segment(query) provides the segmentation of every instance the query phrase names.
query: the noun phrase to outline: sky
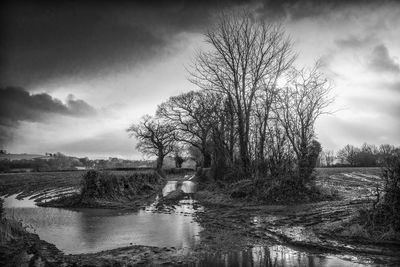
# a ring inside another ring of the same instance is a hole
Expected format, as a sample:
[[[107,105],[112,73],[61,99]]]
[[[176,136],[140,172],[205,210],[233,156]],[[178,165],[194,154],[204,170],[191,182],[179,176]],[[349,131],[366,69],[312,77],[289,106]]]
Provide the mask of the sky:
[[[318,59],[322,64],[322,70],[332,83],[332,94],[337,98],[331,109],[334,113],[322,117],[317,121],[316,134],[323,148],[336,151],[347,144],[360,145],[364,142],[378,145],[384,143],[400,145],[400,33],[400,5],[394,1],[320,1],[316,0],[302,1],[291,0],[281,1],[224,1],[169,0],[161,1],[39,1],[32,2],[10,1],[1,4],[0,74],[0,148],[13,153],[29,153],[62,152],[69,155],[96,158],[120,157],[130,159],[144,158],[135,148],[136,141],[128,136],[126,129],[146,114],[153,114],[160,103],[177,94],[197,89],[188,79],[187,69],[197,50],[206,49],[203,33],[212,23],[213,14],[225,8],[250,8],[255,15],[269,22],[280,22],[293,42],[293,46],[298,55],[294,64],[299,67],[311,67]]]

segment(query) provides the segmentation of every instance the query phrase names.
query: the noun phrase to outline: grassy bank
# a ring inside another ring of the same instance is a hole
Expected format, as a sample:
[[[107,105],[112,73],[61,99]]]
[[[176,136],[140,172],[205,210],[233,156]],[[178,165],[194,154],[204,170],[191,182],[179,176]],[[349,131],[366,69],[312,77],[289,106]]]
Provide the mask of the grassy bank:
[[[92,170],[85,173],[82,178],[79,193],[57,199],[44,203],[38,203],[42,206],[61,207],[80,207],[103,208],[137,208],[148,202],[151,202],[157,193],[161,190],[166,181],[154,171],[120,171],[116,172],[106,171],[96,171]]]
[[[0,198],[0,266],[54,266],[54,258],[62,253],[53,245],[41,240],[38,235],[28,232],[22,223],[13,219],[5,218],[3,207],[3,200]],[[48,262],[48,260],[53,261],[53,265]]]
[[[288,178],[284,177],[279,179],[266,178],[254,179],[245,179],[234,182],[218,181],[212,181],[201,177],[195,179],[200,182],[199,190],[196,194],[196,198],[204,204],[215,205],[242,205],[244,202],[247,205],[274,205],[278,204],[287,205],[298,203],[307,203],[339,199],[340,197],[337,191],[320,183],[312,182],[308,184],[299,183],[295,178]]]

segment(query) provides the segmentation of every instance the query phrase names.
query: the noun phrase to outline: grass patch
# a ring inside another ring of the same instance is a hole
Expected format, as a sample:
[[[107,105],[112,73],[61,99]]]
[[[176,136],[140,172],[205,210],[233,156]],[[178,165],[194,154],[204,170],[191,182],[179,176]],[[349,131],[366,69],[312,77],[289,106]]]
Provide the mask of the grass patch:
[[[304,185],[293,179],[276,179],[272,180],[262,179],[244,179],[234,183],[218,182],[208,182],[200,184],[200,190],[196,194],[197,198],[203,202],[211,204],[230,204],[235,201],[239,201],[243,203],[262,204],[283,204],[304,203],[328,200],[335,200],[339,198],[339,194],[337,190],[328,186],[311,184],[309,185]]]
[[[26,231],[21,222],[11,219],[6,219],[5,217],[3,205],[4,200],[0,198],[0,245],[4,245],[9,241],[23,237],[25,235]]]
[[[243,180],[231,185],[230,188],[230,194],[232,198],[242,199],[248,201],[270,204],[287,204],[303,202],[310,202],[334,199],[337,195],[331,191],[328,192],[328,189],[321,190],[321,188],[313,185],[305,185],[293,179],[278,179],[274,180]]]

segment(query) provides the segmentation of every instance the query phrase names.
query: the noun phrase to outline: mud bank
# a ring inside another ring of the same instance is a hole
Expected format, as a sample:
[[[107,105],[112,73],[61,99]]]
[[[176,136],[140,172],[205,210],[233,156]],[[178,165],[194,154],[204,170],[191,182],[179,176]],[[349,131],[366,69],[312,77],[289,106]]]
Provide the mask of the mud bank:
[[[88,171],[82,178],[81,187],[78,193],[55,199],[45,202],[38,202],[38,206],[49,207],[74,208],[101,208],[124,209],[137,209],[154,201],[157,195],[166,184],[166,180],[162,178],[159,174],[154,171],[134,172],[119,173],[103,171]]]

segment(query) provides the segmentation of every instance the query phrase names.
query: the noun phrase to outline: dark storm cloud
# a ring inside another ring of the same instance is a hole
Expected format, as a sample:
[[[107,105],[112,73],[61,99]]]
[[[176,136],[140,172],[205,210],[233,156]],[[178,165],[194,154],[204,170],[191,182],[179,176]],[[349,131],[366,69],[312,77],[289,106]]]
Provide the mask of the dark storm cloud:
[[[96,113],[95,109],[87,103],[84,101],[79,99],[75,99],[75,98],[71,93],[68,97],[66,106],[68,107],[69,114],[78,116],[85,115],[91,115]]]
[[[399,73],[400,73],[400,67],[398,63],[389,55],[389,52],[386,46],[382,44],[380,44],[375,47],[372,52],[369,64],[369,67],[374,70],[378,72]]]
[[[121,68],[128,68],[145,63],[149,59],[159,56],[174,34],[184,31],[193,31],[198,29],[208,22],[209,14],[218,7],[229,6],[241,1],[166,1],[159,2],[153,1],[139,3],[134,1],[61,1],[16,2],[10,1],[1,7],[2,23],[0,54],[1,71],[0,86],[17,85],[29,87],[38,82],[55,79],[62,77],[85,77],[89,75],[101,75],[105,72]]]
[[[95,110],[83,100],[75,99],[71,94],[68,98],[66,104],[55,98],[53,98],[49,95],[44,93],[40,94],[31,94],[23,89],[22,88],[9,87],[5,88],[0,88],[0,125],[5,126],[13,126],[17,125],[19,121],[29,121],[34,122],[41,121],[45,117],[52,114],[59,114],[73,116],[85,116],[95,114]]]
[[[92,115],[96,113],[95,109],[88,104],[84,100],[75,99],[73,95],[69,96],[65,104],[59,100],[45,93],[39,94],[31,94],[22,88],[10,87],[0,88],[0,146],[8,143],[12,138],[14,132],[21,121],[38,122],[43,121],[46,117],[57,114],[62,115],[79,117]]]
[[[13,84],[28,86],[37,81],[49,80],[64,76],[81,76],[93,74],[105,69],[111,69],[119,63],[133,60],[140,61],[147,58],[165,43],[161,37],[150,32],[142,25],[131,25],[119,21],[113,18],[113,12],[105,7],[72,4],[55,5],[38,5],[6,6],[4,27],[2,35],[4,39],[1,46],[1,60],[3,72],[1,76],[3,86]]]
[[[174,35],[181,32],[201,31],[209,24],[212,13],[226,7],[253,5],[261,6],[259,11],[267,16],[289,16],[296,19],[328,12],[334,7],[363,1],[319,1],[315,0],[301,1],[288,0],[284,1],[271,0],[261,1],[242,0],[196,1],[166,1],[39,1],[31,2],[9,1],[1,5],[1,25],[0,62],[0,86],[18,85],[30,88],[40,82],[66,77],[81,78],[90,75],[102,75],[106,72],[144,64],[147,60],[159,57]]]

